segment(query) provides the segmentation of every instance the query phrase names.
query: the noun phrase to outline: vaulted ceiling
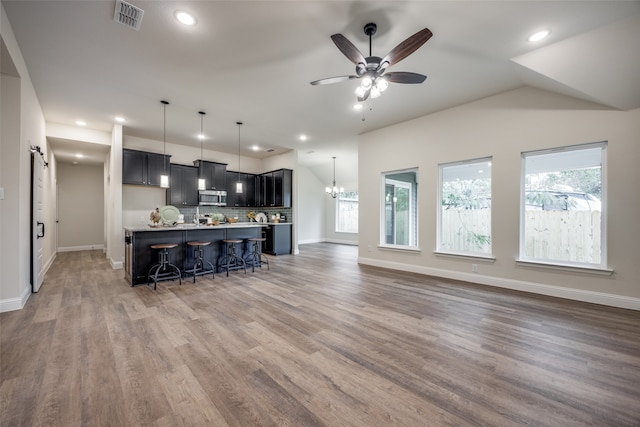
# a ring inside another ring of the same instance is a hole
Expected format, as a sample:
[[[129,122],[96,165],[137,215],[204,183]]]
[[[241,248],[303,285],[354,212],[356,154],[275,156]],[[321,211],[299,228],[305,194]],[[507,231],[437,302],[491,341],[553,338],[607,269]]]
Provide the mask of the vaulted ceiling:
[[[80,118],[92,129],[111,131],[115,115],[125,116],[124,134],[162,142],[162,98],[171,101],[167,111],[167,142],[199,147],[200,110],[205,111],[206,148],[236,154],[238,138],[236,120],[244,121],[242,137],[243,155],[261,158],[295,148],[300,163],[329,176],[332,156],[337,156],[338,173],[353,174],[357,160],[357,135],[528,84],[598,103],[610,108],[626,110],[640,107],[640,1],[632,1],[242,1],[203,1],[181,2],[131,0],[144,11],[139,31],[113,21],[115,1],[2,1],[48,123],[72,125]],[[362,29],[370,21],[379,26],[372,43],[372,55],[382,56],[410,35],[427,26],[434,34],[430,41],[388,71],[411,71],[429,76],[422,85],[392,84],[380,98],[366,102],[363,112],[354,111],[356,80],[318,87],[308,84],[315,79],[353,74],[355,66],[340,53],[329,37],[340,32],[368,57],[369,41]],[[178,22],[173,14],[180,9],[195,15],[197,23],[189,28]],[[538,43],[527,42],[527,36],[543,27],[552,31],[548,38]],[[261,148],[257,151],[248,150],[253,144]]]

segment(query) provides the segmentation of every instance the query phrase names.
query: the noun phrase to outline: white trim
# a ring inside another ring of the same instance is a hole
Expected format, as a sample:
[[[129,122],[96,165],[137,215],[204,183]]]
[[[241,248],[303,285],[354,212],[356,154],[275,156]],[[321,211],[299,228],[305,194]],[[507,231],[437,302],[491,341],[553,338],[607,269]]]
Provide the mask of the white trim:
[[[30,283],[29,285],[25,286],[22,293],[21,297],[0,300],[0,313],[8,312],[11,311],[20,310],[23,308],[32,292],[31,291],[32,287]]]
[[[112,269],[116,270],[118,269],[122,269],[124,268],[123,263],[123,261],[115,261],[111,258],[109,258],[110,266],[111,264]]]
[[[516,259],[516,264],[525,267],[542,268],[573,272],[578,272],[588,274],[611,276],[614,272],[612,269],[602,268],[586,265],[582,266],[578,265],[563,264],[550,262],[532,260]]]
[[[72,252],[76,251],[93,250],[100,250],[104,251],[105,249],[104,245],[86,245],[84,246],[78,246],[62,247],[58,247],[57,250],[59,252]]]
[[[47,276],[46,275],[46,274],[53,263],[55,261],[57,253],[53,253],[52,255],[43,267],[43,275]]]
[[[314,239],[300,240],[298,241],[298,245],[305,244],[317,243],[321,243],[325,241],[325,239],[321,238],[317,238],[319,239]]]
[[[640,298],[629,297],[607,293],[561,287],[553,285],[480,275],[475,273],[466,273],[420,266],[362,257],[358,257],[358,263],[361,264],[439,277],[503,288],[580,301],[640,311]]]
[[[324,242],[338,244],[351,245],[358,246],[359,242],[357,241],[346,240],[336,239],[325,239]]]
[[[483,261],[492,263],[496,261],[496,257],[492,255],[486,254],[487,255],[481,254],[463,253],[449,252],[437,251],[437,250],[433,252],[436,256],[449,257],[461,259],[465,259]]]

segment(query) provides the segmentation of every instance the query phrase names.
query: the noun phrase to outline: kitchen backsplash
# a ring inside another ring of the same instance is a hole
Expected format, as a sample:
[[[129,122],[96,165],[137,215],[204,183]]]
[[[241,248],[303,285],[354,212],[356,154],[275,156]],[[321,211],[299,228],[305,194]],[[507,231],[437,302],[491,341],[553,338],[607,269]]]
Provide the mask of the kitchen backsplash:
[[[200,206],[199,211],[201,215],[205,214],[220,213],[224,214],[227,217],[237,217],[240,222],[249,222],[248,213],[252,211],[256,213],[261,212],[265,213],[270,220],[272,215],[278,214],[286,216],[286,222],[292,222],[291,208],[273,208],[257,207],[253,208],[243,207],[228,207],[206,206]],[[196,207],[177,207],[184,216],[185,222],[192,222],[196,212]]]

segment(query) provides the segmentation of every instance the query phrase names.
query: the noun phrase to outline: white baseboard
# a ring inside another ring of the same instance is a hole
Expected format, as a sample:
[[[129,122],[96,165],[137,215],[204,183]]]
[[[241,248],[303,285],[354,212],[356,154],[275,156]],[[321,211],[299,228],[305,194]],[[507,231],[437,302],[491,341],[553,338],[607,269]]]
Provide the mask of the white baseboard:
[[[109,258],[110,266],[111,264],[112,269],[123,269],[123,261],[116,261],[111,258]]]
[[[640,298],[636,298],[579,289],[569,288],[532,282],[486,276],[477,274],[460,272],[381,260],[359,257],[357,263],[373,266],[451,279],[508,289],[521,291],[568,299],[640,311]]]
[[[105,248],[104,245],[85,245],[83,246],[58,247],[57,250],[59,252],[70,252],[75,251],[94,250],[103,250],[104,252]]]
[[[347,240],[333,239],[325,239],[324,241],[328,243],[340,244],[357,246],[358,245],[358,241]]]
[[[306,240],[298,240],[298,245],[305,244],[319,243],[324,242],[324,239],[308,239]]]
[[[21,296],[16,298],[11,298],[3,300],[0,300],[0,313],[18,310],[22,309],[26,303],[32,292],[31,291],[32,287],[29,283],[23,290]]]

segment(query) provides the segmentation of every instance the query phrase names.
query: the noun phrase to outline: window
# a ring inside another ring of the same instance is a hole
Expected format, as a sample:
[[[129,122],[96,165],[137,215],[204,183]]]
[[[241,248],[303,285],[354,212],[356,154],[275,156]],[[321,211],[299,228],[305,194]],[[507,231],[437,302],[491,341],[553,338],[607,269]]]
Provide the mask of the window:
[[[606,163],[606,142],[541,151],[522,153],[523,169],[521,195],[521,216],[520,259],[566,265],[594,267],[606,267],[605,198],[604,174]]]
[[[484,158],[475,160],[439,165],[439,179],[440,183],[438,221],[438,234],[437,251],[465,254],[478,254],[485,255],[491,253],[491,158]]]
[[[344,192],[338,194],[336,201],[336,232],[357,233],[358,231],[358,192]]]
[[[414,248],[418,247],[417,228],[417,192],[418,178],[417,169],[383,173],[383,185],[382,192],[383,196],[382,209],[383,223],[381,227],[381,245]]]

